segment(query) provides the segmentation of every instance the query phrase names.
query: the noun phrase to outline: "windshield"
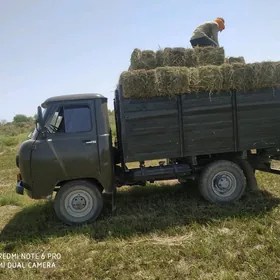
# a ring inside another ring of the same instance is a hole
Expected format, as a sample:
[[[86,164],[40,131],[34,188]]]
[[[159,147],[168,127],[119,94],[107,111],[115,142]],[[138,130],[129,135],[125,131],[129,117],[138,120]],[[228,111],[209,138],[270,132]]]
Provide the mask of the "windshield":
[[[61,107],[60,107],[54,112],[55,113],[46,120],[45,121],[45,128],[46,128],[48,133],[53,133],[55,132],[59,129],[63,119],[63,111]]]

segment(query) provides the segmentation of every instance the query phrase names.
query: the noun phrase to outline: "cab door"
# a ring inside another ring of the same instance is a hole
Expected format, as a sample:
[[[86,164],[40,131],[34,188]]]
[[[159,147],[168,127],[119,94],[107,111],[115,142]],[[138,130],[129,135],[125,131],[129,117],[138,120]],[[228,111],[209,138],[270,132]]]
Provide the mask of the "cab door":
[[[36,145],[36,147],[32,152],[32,166],[31,168],[34,187],[41,194],[47,195],[51,193],[56,184],[60,181],[82,178],[98,178],[100,173],[99,165],[98,142],[95,114],[95,100],[90,101],[92,102],[75,101],[75,104],[68,103],[67,105],[56,106],[56,109],[45,125],[48,131],[44,140],[39,141]]]

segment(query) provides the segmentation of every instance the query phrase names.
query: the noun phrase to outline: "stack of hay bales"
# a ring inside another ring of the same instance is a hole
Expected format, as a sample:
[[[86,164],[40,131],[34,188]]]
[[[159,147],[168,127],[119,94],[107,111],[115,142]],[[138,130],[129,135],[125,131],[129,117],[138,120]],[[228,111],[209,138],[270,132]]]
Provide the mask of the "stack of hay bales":
[[[193,49],[175,48],[168,48],[154,52],[150,50],[142,51],[135,49],[131,56],[131,64],[128,71],[124,71],[119,78],[123,88],[123,94],[125,98],[147,98],[157,96],[167,96],[171,97],[180,94],[204,92],[210,93],[221,92],[229,92],[233,91],[240,92],[245,92],[254,89],[259,89],[269,87],[276,87],[280,86],[280,62],[267,62],[246,64],[244,57],[233,57],[225,58],[224,49],[211,47],[201,48],[197,47]]]
[[[219,48],[207,47],[205,48],[186,49],[184,48],[166,48],[163,50],[159,50],[155,52],[151,50],[146,50],[142,51],[138,49],[134,49],[131,55],[131,64],[128,70],[135,70],[144,69],[148,70],[153,69],[160,67],[170,66],[179,67],[195,67],[209,65],[220,65],[224,63],[225,59],[224,48]]]

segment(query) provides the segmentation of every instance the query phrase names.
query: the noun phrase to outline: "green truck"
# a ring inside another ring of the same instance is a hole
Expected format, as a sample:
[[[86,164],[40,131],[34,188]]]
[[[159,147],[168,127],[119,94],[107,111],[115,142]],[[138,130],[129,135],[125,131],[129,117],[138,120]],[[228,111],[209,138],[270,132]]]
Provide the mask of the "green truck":
[[[116,138],[112,139],[107,106],[107,98],[99,94],[76,94],[52,97],[46,100],[38,108],[38,117],[35,129],[30,139],[22,143],[16,158],[16,164],[19,169],[16,188],[18,194],[26,193],[33,199],[47,198],[55,192],[54,206],[57,216],[65,223],[71,225],[85,223],[97,219],[103,208],[104,193],[112,196],[112,206],[115,210],[115,195],[118,188],[125,185],[133,186],[161,180],[177,179],[181,182],[188,183],[188,180],[197,180],[201,195],[211,203],[224,204],[241,199],[246,187],[256,183],[254,172],[258,170],[279,174],[277,170],[271,169],[271,161],[280,159],[280,89],[270,88],[241,93],[227,92],[209,95],[208,93],[179,94],[172,98],[166,97],[140,98],[124,98],[121,83],[115,90],[114,109],[116,125]],[[157,166],[146,166],[144,161],[166,159],[166,163],[161,160]],[[131,162],[139,162],[139,167],[128,169],[127,164]]]

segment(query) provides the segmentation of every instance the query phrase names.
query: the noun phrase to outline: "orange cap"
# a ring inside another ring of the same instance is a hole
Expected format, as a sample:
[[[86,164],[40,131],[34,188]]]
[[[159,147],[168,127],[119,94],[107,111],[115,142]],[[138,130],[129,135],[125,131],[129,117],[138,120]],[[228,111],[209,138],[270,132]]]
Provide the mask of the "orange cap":
[[[224,20],[221,18],[217,18],[214,20],[217,24],[218,22],[219,28],[220,30],[224,30],[225,28]]]

